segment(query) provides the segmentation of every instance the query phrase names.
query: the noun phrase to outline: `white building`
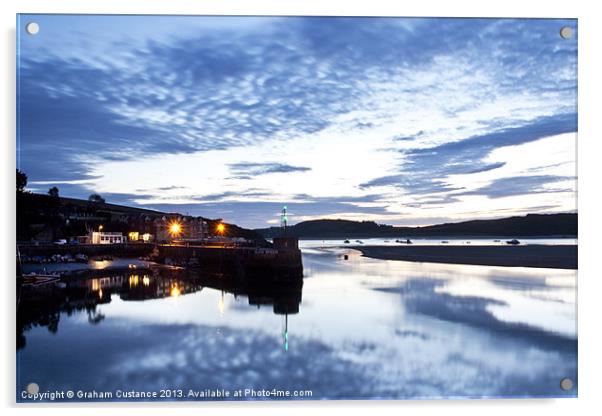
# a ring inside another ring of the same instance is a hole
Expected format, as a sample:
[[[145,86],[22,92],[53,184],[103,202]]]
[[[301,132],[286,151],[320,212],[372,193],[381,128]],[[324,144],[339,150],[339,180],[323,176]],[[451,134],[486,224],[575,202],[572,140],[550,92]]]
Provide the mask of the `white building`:
[[[92,244],[120,244],[126,242],[126,237],[120,232],[104,232],[92,232]]]

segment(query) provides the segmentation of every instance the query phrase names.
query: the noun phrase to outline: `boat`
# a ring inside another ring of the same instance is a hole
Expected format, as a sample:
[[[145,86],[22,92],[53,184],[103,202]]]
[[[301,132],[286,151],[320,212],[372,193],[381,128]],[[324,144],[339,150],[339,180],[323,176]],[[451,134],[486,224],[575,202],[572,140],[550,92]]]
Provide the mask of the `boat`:
[[[493,241],[497,243],[502,242],[498,239],[494,240]]]
[[[448,240],[444,240],[440,242],[443,244],[449,244],[449,241]]]
[[[344,243],[346,244],[349,244],[350,242],[350,241],[346,239],[345,241],[344,239]]]
[[[520,241],[515,239],[507,241],[506,240],[506,244],[513,245],[519,245],[520,243]]]
[[[360,240],[355,240],[356,242],[360,244],[365,244]]]
[[[22,294],[24,290],[27,291],[35,287],[45,287],[47,285],[56,283],[60,281],[60,275],[54,274],[29,273],[25,274],[22,271],[22,261],[19,247],[17,244],[16,269],[17,273],[16,278],[17,295],[16,300],[17,309],[19,307]]]
[[[29,273],[22,275],[22,286],[40,286],[48,284],[54,283],[60,280],[60,275],[52,274]]]
[[[84,263],[88,262],[88,256],[80,253],[81,254],[76,254],[74,258],[76,262]]]

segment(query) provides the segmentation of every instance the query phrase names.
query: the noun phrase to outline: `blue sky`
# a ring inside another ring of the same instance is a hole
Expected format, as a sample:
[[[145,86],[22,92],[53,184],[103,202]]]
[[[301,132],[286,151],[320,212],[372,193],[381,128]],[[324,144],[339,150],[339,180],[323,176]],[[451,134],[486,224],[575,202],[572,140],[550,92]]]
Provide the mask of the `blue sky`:
[[[111,202],[224,219],[250,228],[276,224],[283,203],[291,210],[291,222],[319,218],[367,219],[390,224],[413,225],[548,212],[567,212],[576,210],[577,52],[576,20],[269,17],[214,17],[21,15],[19,22],[19,114],[18,167],[29,175],[29,189],[40,193],[55,185],[63,196],[84,197],[96,191]],[[31,20],[41,24],[38,36],[26,35],[24,25]],[[571,26],[576,35],[567,41],[558,36],[561,26]]]

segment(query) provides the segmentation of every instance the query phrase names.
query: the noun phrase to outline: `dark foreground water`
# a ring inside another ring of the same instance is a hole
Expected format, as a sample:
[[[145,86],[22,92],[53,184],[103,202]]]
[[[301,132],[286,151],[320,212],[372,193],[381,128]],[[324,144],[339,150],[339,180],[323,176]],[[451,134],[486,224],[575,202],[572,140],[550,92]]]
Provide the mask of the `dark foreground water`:
[[[203,400],[216,395],[230,399],[262,399],[280,397],[325,399],[486,397],[575,397],[577,388],[576,291],[576,271],[564,270],[515,268],[412,263],[366,259],[356,253],[334,248],[321,248],[305,244],[303,286],[279,291],[259,290],[249,294],[247,287],[223,285],[215,276],[208,279],[178,270],[133,268],[125,272],[92,272],[47,293],[23,297],[18,313],[17,356],[17,400],[31,401],[21,393],[30,382],[38,383],[40,393],[56,393],[41,399],[69,400],[66,395],[73,391],[74,399],[122,400],[157,394],[157,399]],[[576,383],[570,391],[560,390],[560,380],[568,376]],[[343,260],[342,253],[351,253],[349,260]]]

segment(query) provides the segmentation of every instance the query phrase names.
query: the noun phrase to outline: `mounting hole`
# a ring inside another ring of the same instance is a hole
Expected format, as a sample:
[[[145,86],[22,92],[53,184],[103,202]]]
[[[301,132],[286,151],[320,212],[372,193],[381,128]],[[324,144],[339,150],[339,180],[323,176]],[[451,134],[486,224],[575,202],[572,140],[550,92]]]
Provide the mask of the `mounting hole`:
[[[27,392],[28,393],[34,395],[38,393],[39,391],[39,385],[36,383],[29,383],[26,388]]]
[[[573,387],[573,381],[569,378],[563,378],[560,382],[560,387],[562,390],[567,391],[571,390]]]
[[[560,29],[560,36],[564,39],[569,39],[572,37],[573,33],[573,32],[572,28],[568,26],[565,26]]]
[[[38,23],[34,22],[31,22],[27,24],[25,28],[27,33],[31,35],[35,35],[39,32],[40,28]]]

